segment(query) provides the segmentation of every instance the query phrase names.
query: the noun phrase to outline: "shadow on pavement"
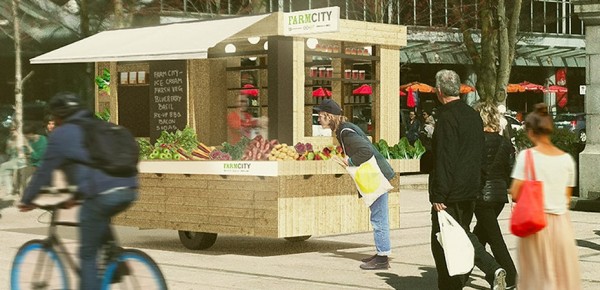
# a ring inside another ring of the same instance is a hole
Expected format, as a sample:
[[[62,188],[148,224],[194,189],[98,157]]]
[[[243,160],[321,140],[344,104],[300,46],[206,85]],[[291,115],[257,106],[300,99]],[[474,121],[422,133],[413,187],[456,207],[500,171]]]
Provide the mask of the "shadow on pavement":
[[[421,272],[421,276],[400,276],[396,274],[387,272],[376,273],[376,275],[384,278],[386,283],[394,289],[399,290],[435,289],[437,289],[437,270],[433,267],[418,267]],[[465,286],[465,289],[471,289],[486,290],[490,288],[473,284],[474,278],[475,277],[484,279],[478,275],[471,274],[469,280]]]
[[[600,251],[600,244],[598,244],[588,241],[584,240],[576,239],[576,242],[577,246],[581,247],[585,247],[593,250]]]
[[[386,272],[377,273],[375,274],[383,278],[388,285],[390,285],[393,289],[400,290],[430,289],[437,289],[437,276],[436,269],[432,267],[418,267],[421,272],[421,276],[400,276],[394,273]]]
[[[191,250],[184,247],[180,242],[177,236],[177,233],[173,231],[172,237],[159,237],[152,235],[145,238],[141,235],[137,235],[136,240],[122,240],[122,245],[126,247],[155,249],[160,250],[166,250],[178,252],[200,253],[204,255],[235,255],[263,257],[314,252],[335,252],[344,249],[365,247],[369,245],[364,244],[329,241],[314,239],[309,239],[305,241],[293,242],[277,238],[252,237],[240,236],[218,235],[215,244],[210,248],[203,250]]]

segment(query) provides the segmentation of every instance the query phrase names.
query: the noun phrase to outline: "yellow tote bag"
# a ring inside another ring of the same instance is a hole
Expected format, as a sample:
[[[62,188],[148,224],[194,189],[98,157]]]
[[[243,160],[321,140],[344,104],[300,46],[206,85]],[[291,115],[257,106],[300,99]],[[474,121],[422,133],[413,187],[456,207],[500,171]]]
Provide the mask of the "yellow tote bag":
[[[358,166],[346,166],[342,160],[337,160],[334,158],[340,165],[344,166],[352,178],[365,204],[370,207],[375,200],[385,193],[394,188],[389,181],[381,171],[374,154],[370,159]],[[357,133],[356,131],[350,128],[341,129],[340,136],[343,131],[349,131]],[[340,142],[343,148],[343,151],[346,152],[344,142]]]
[[[359,166],[347,166],[346,169],[352,177],[359,192],[363,200],[367,206],[371,206],[372,203],[383,194],[394,188],[393,187],[381,171],[378,165],[374,155],[370,159]]]

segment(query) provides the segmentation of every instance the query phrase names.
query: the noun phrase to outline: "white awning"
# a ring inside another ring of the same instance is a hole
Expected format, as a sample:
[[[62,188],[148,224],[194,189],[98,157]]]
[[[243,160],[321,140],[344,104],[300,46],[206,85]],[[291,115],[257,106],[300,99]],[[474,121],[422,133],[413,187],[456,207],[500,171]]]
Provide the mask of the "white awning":
[[[29,60],[33,64],[68,63],[127,61],[169,60],[207,58],[208,49],[268,16],[268,14],[261,15],[195,22],[187,22],[140,28],[105,31],[36,57]]]

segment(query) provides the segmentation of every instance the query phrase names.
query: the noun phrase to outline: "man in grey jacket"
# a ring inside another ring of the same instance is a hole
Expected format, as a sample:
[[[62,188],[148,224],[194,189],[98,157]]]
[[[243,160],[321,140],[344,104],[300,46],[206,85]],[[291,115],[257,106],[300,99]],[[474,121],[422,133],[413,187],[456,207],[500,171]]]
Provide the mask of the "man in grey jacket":
[[[54,118],[57,126],[49,137],[47,149],[42,158],[41,166],[37,170],[24,193],[19,207],[21,211],[28,211],[34,208],[33,202],[42,187],[52,185],[52,174],[54,170],[61,170],[65,173],[68,183],[77,187],[77,197],[83,200],[79,215],[81,244],[79,254],[81,262],[81,276],[79,289],[95,290],[100,288],[100,281],[98,277],[96,259],[98,254],[98,250],[110,235],[109,226],[111,217],[127,208],[137,198],[138,176],[126,177],[115,177],[107,174],[101,170],[84,164],[92,164],[88,150],[84,145],[84,131],[81,126],[72,122],[80,119],[93,118],[92,113],[84,109],[78,96],[69,92],[64,92],[56,94],[49,102],[49,108]]]
[[[505,277],[506,273],[489,253],[488,254],[475,235],[470,232],[470,224],[472,220],[476,200],[481,190],[480,180],[484,153],[484,142],[483,123],[479,114],[460,99],[459,94],[461,81],[457,73],[449,70],[441,70],[436,75],[436,88],[438,100],[442,103],[432,142],[434,168],[429,177],[429,198],[432,205],[432,221],[431,246],[438,274],[438,289],[462,289],[467,281],[469,274],[453,276],[449,276],[443,249],[437,240],[436,235],[440,230],[438,219],[438,212],[444,210],[454,218],[464,229],[472,242],[475,249],[475,263],[486,275],[486,279],[492,286],[493,290],[505,290]]]

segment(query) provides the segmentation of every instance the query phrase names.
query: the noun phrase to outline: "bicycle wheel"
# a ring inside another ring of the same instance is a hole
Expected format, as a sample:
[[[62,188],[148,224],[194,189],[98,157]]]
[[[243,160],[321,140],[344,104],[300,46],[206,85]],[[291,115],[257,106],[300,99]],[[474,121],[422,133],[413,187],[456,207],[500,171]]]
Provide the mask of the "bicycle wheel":
[[[157,290],[167,290],[166,281],[156,262],[149,256],[140,250],[132,249],[122,249],[118,257],[108,264],[102,280],[102,290],[115,289]]]
[[[18,251],[13,262],[11,272],[11,290],[49,289],[58,290],[63,289],[69,289],[69,279],[65,267],[55,251],[53,249],[45,247],[43,240],[33,240],[24,244]]]

